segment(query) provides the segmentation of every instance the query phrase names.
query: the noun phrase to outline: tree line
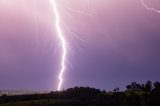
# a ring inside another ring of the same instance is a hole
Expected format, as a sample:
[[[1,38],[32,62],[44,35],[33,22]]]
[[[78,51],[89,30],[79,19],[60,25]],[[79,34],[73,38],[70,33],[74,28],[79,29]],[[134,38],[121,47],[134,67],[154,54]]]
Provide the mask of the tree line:
[[[160,106],[160,82],[158,81],[157,81],[153,83],[150,81],[148,81],[144,84],[140,84],[136,82],[133,82],[126,86],[126,90],[120,91],[120,89],[118,88],[116,88],[112,91],[107,91],[103,90],[103,91],[98,89],[87,87],[79,87],[69,88],[69,89],[58,92],[59,91],[51,91],[50,93],[38,94],[23,95],[11,96],[4,95],[0,97],[0,104],[8,103],[12,103],[20,101],[32,101],[32,104],[29,106]],[[46,100],[43,104],[39,105],[35,103],[34,104],[34,100]],[[61,100],[61,102],[59,102],[56,104],[51,103],[52,100]],[[67,102],[62,102],[64,101],[69,101]]]

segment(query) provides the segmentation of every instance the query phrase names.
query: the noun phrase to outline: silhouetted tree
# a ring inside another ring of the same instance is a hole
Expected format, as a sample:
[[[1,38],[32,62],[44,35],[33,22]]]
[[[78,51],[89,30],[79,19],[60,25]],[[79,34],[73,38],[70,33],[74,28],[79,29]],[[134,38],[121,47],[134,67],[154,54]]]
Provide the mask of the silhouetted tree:
[[[115,92],[119,92],[120,91],[120,87],[119,89],[118,87],[113,90]]]
[[[132,84],[126,86],[127,90],[142,90],[142,86],[139,84],[135,82],[130,83]]]
[[[156,81],[154,84],[155,89],[160,90],[160,82]]]
[[[151,81],[147,81],[145,85],[144,86],[144,91],[147,92],[151,92],[152,88],[152,82]]]
[[[156,81],[153,85],[154,85],[154,89],[151,91],[155,94],[160,94],[160,82]]]
[[[131,85],[127,85],[126,87],[128,91],[129,90],[132,88]]]

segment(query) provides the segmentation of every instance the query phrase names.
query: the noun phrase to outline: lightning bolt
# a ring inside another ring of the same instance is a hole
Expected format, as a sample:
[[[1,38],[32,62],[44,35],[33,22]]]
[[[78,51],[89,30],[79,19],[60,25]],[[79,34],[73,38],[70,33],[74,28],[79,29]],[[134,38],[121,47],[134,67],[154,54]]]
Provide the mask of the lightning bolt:
[[[154,8],[148,6],[144,1],[145,0],[140,0],[142,5],[145,9],[159,13],[160,13],[160,10],[158,10]]]
[[[57,32],[57,36],[58,36],[61,42],[62,48],[61,64],[61,66],[60,73],[58,79],[59,77],[59,82],[57,90],[60,91],[61,89],[62,84],[63,80],[63,74],[66,68],[65,62],[66,64],[67,50],[67,45],[66,40],[63,33],[61,28],[60,25],[60,17],[56,2],[55,0],[49,0],[51,5],[52,5],[52,8],[56,19],[55,20],[55,24]]]

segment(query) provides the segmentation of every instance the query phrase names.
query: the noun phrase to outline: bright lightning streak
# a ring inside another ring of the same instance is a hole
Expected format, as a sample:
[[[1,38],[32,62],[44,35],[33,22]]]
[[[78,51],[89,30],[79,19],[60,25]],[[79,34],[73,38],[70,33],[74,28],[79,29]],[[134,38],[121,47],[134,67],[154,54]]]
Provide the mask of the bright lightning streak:
[[[62,84],[63,80],[63,74],[66,68],[65,61],[66,63],[67,49],[67,45],[66,40],[63,34],[62,30],[60,26],[60,16],[57,8],[56,1],[54,0],[50,0],[50,2],[52,6],[53,11],[55,15],[56,20],[55,18],[56,23],[55,24],[57,32],[57,36],[58,36],[61,42],[62,46],[62,53],[61,62],[61,66],[60,73],[58,79],[59,77],[59,82],[57,90],[60,91],[61,89]]]
[[[145,9],[149,10],[160,13],[160,10],[158,10],[154,8],[148,6],[144,1],[145,0],[140,0],[142,5]]]

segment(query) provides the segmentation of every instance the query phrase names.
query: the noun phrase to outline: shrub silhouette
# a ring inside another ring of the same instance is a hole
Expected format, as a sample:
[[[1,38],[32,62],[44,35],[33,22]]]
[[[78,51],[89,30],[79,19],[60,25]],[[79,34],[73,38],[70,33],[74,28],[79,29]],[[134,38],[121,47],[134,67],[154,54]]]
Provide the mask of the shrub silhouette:
[[[8,96],[6,95],[0,96],[0,106],[6,106],[5,103],[7,103],[7,106],[160,106],[160,82],[156,81],[158,82],[153,83],[150,81],[148,81],[144,84],[138,84],[137,82],[133,82],[125,87],[128,88],[124,91],[119,91],[119,88],[114,89],[113,92],[107,92],[104,90],[102,91],[98,89],[87,87],[78,87],[70,88],[66,90],[58,92],[56,91],[51,91],[50,93],[46,94],[34,94],[26,95]]]

